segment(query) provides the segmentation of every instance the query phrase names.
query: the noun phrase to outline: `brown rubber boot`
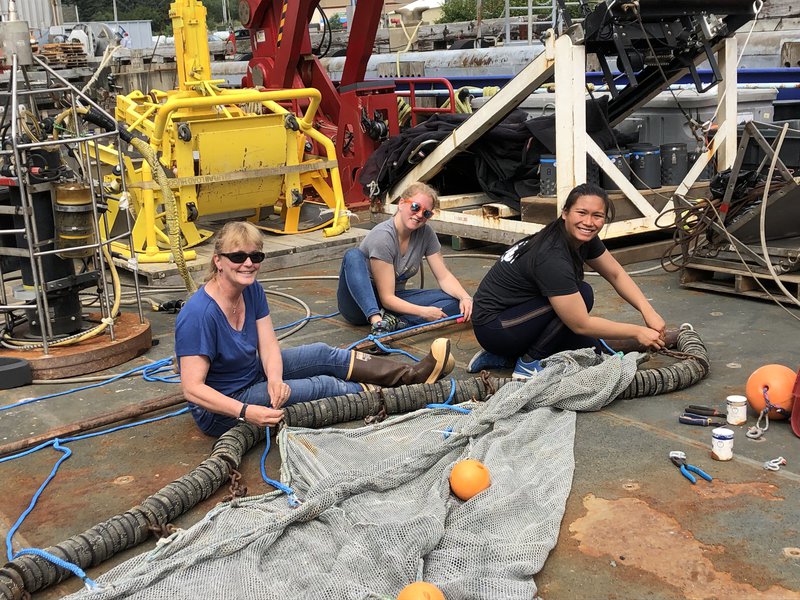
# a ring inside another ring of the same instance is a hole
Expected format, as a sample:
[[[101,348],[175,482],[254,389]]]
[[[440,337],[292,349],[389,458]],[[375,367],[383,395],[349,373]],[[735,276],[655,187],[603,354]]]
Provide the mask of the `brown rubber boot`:
[[[607,338],[606,342],[614,351],[626,353],[631,352],[647,352],[650,351],[635,340],[631,339],[617,340],[608,340]],[[675,348],[677,344],[678,329],[666,329],[666,348]]]
[[[347,379],[361,383],[374,384],[384,387],[391,387],[421,383],[432,383],[444,377],[452,371],[455,366],[455,361],[450,352],[450,340],[445,338],[438,338],[432,343],[430,352],[416,364],[411,365],[388,358],[371,355],[356,351],[352,352],[350,368]]]

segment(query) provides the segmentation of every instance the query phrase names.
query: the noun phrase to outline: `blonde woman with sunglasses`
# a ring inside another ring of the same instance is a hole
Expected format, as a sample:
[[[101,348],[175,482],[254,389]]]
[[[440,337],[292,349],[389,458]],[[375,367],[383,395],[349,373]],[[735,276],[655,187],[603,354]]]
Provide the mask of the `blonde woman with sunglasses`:
[[[339,310],[346,321],[355,325],[371,324],[372,334],[377,335],[459,314],[469,321],[472,313],[472,298],[446,266],[436,234],[428,224],[438,206],[438,196],[435,190],[423,183],[417,182],[408,187],[401,195],[395,216],[375,226],[365,237],[359,247],[346,252],[341,267],[337,297]],[[407,289],[406,284],[419,270],[425,257],[440,289]]]
[[[368,383],[384,387],[434,382],[451,372],[455,363],[450,354],[450,341],[444,338],[435,339],[428,355],[415,365],[316,343],[285,349],[279,347],[266,297],[257,276],[265,258],[261,232],[248,222],[228,222],[217,237],[205,284],[184,305],[176,321],[175,352],[179,362],[182,389],[197,425],[206,435],[219,436],[242,420],[264,428],[283,420],[283,407],[291,404],[362,391]]]

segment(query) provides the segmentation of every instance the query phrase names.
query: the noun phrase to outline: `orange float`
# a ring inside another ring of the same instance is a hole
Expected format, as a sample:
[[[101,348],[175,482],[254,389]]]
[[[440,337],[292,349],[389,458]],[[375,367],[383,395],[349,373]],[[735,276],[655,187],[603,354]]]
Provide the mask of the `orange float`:
[[[480,461],[473,459],[466,459],[456,463],[451,472],[449,479],[450,486],[453,493],[460,499],[465,501],[470,499],[490,486],[491,480],[489,470]]]
[[[402,589],[396,600],[445,600],[445,595],[434,585],[423,581],[419,581],[410,584]]]
[[[786,413],[781,413],[773,409],[768,412],[768,418],[773,419],[785,419],[791,413],[793,401],[792,391],[797,375],[793,370],[785,366],[777,364],[769,364],[756,369],[747,380],[746,389],[746,396],[751,407],[760,415],[766,404],[764,395],[765,390],[771,405],[782,408]]]

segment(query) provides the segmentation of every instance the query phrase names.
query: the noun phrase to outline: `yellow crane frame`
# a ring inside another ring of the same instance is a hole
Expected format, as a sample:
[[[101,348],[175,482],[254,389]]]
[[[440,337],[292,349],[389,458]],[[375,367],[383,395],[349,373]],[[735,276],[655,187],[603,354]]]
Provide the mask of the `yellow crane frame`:
[[[252,209],[249,219],[259,222],[263,209],[271,206],[280,217],[281,227],[262,227],[277,233],[299,233],[301,207],[320,198],[332,215],[330,219],[302,231],[324,228],[325,236],[338,235],[349,227],[334,143],[312,126],[322,96],[313,88],[280,90],[224,89],[218,86],[223,81],[212,80],[207,38],[206,9],[199,0],[179,0],[169,5],[175,36],[179,84],[177,90],[138,92],[117,96],[116,119],[127,125],[128,131],[144,136],[158,162],[145,160],[136,163],[130,156],[123,156],[128,194],[109,204],[111,233],[121,210],[131,210],[134,216],[133,249],[114,242],[115,250],[144,262],[167,262],[173,260],[175,252],[198,245],[213,234],[197,226],[198,217]],[[175,248],[168,231],[170,211],[175,213],[180,230],[180,248]],[[313,140],[326,156],[307,156],[306,142]],[[306,106],[300,118],[285,107],[293,104]],[[116,161],[116,152],[106,147],[99,154]],[[167,177],[154,177],[153,167],[165,170]]]

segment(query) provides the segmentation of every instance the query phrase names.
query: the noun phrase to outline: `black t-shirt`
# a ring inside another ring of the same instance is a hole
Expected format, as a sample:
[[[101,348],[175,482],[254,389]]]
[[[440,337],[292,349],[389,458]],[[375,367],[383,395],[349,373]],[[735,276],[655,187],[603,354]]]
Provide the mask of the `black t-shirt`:
[[[570,253],[567,240],[563,233],[554,232],[536,249],[528,249],[528,244],[534,243],[535,238],[526,238],[508,249],[482,280],[475,295],[472,319],[475,324],[481,325],[490,321],[498,314],[509,308],[536,298],[573,294],[579,290],[579,283],[583,278],[583,267],[576,265]],[[577,250],[581,261],[591,260],[599,257],[606,251],[606,247],[598,237],[593,237],[590,241],[580,245]]]

